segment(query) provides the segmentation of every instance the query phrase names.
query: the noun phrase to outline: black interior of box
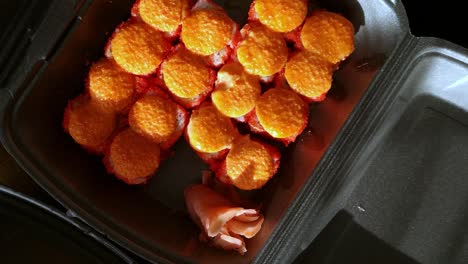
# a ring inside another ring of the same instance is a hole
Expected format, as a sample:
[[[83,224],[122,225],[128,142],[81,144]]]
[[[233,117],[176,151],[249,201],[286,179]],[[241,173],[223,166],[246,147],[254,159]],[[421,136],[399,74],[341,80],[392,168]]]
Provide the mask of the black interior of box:
[[[16,197],[10,195],[6,193],[1,188],[0,193],[0,225],[1,229],[0,238],[1,258],[1,263],[91,263],[125,263],[120,257],[86,234],[82,231],[56,216]]]

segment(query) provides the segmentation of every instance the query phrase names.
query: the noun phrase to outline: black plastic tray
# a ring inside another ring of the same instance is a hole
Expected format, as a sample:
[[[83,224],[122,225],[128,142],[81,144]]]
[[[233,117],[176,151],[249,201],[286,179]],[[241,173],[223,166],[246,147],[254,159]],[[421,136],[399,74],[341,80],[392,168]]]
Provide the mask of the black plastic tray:
[[[306,185],[306,191],[295,200],[304,208],[286,227],[290,235],[278,242],[276,249],[279,255],[292,252],[279,247],[281,243],[304,248],[322,231],[322,238],[313,243],[303,254],[303,258],[309,261],[315,259],[322,263],[340,263],[345,259],[352,263],[468,263],[468,234],[465,227],[468,217],[468,172],[466,164],[468,160],[468,51],[445,41],[428,38],[410,38],[406,46],[394,63],[386,65],[384,73],[377,77],[371,90],[364,97],[342,130],[347,132],[341,134],[333,144],[345,147],[338,150],[341,154],[337,160],[334,153],[327,153],[318,168],[325,166],[324,173]],[[325,246],[317,241],[328,241]]]
[[[286,152],[279,174],[258,195],[265,206],[266,220],[260,234],[248,242],[248,254],[242,256],[209,248],[197,241],[198,230],[185,214],[183,202],[183,188],[189,184],[200,181],[201,170],[206,168],[182,139],[176,146],[176,155],[164,163],[160,172],[146,187],[129,187],[107,176],[99,160],[82,151],[61,129],[62,114],[67,101],[81,92],[89,63],[102,56],[104,43],[117,24],[128,17],[132,1],[89,0],[85,1],[56,1],[52,3],[41,25],[27,42],[31,44],[25,51],[21,65],[6,79],[0,102],[0,138],[7,149],[18,162],[37,182],[75,215],[119,244],[151,261],[213,263],[283,263],[293,261],[341,210],[355,212],[356,204],[352,203],[349,210],[346,206],[359,191],[359,183],[372,176],[382,180],[389,170],[380,171],[382,175],[362,173],[362,169],[373,166],[377,169],[389,165],[378,157],[387,158],[371,149],[378,143],[392,145],[401,138],[398,134],[388,144],[382,136],[391,130],[393,122],[398,122],[405,105],[392,105],[401,93],[415,93],[418,81],[429,80],[433,75],[413,79],[413,85],[404,86],[402,79],[416,69],[414,62],[433,57],[424,54],[438,53],[449,61],[458,60],[460,65],[466,65],[466,51],[448,43],[412,37],[404,9],[399,0],[340,0],[318,1],[319,5],[343,14],[354,23],[356,31],[356,51],[342,66],[336,75],[334,85],[327,100],[312,107],[309,128]],[[244,22],[250,1],[216,1],[225,7],[231,16],[240,23]],[[381,189],[363,184],[363,190],[382,191],[398,184],[388,180]],[[466,73],[451,71],[453,78],[464,79]],[[445,100],[451,105],[461,97]],[[389,112],[394,114],[384,120],[383,114]],[[412,105],[412,97],[408,97],[408,105]],[[444,82],[440,82],[439,89],[444,89]],[[368,197],[372,201],[379,201],[374,197]],[[374,218],[386,217],[378,214]],[[401,160],[391,160],[392,164]]]

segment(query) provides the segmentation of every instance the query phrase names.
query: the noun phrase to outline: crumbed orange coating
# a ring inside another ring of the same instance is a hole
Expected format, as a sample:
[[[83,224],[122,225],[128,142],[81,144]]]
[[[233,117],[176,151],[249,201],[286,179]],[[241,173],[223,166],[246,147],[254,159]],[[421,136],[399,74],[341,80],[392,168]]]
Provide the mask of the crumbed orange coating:
[[[150,25],[154,28],[160,31],[167,32],[174,32],[182,22],[183,19],[188,15],[190,6],[189,0],[140,0],[138,8],[140,16],[144,22]]]
[[[289,32],[301,25],[305,18],[307,14],[308,10],[308,1],[306,0],[255,0],[255,6],[254,4],[255,11],[260,22],[268,27],[273,30],[279,32]]]
[[[163,58],[164,53],[170,48],[170,44],[164,37],[162,33],[154,29],[150,26],[142,22],[130,22],[118,28],[115,35],[111,41],[111,48],[112,56],[121,67],[128,72],[138,75],[147,75],[156,71]]]
[[[212,95],[212,99],[213,103],[220,112],[229,117],[236,118],[243,116],[251,111],[255,106],[256,101],[262,91],[258,77],[246,73],[241,65],[236,62],[232,62],[223,66],[218,73],[216,88]]]
[[[354,51],[354,28],[350,21],[338,14],[321,10],[313,12],[311,16],[307,18],[301,32],[301,40],[303,45],[306,50],[316,53],[331,63],[335,64],[343,60]]]
[[[176,52],[172,55],[163,63],[162,70],[164,82],[168,89],[175,95],[182,98],[193,98],[198,96],[207,90],[211,84],[210,83],[210,69],[203,60],[203,58],[182,48],[178,48]]]
[[[89,72],[88,78],[89,84],[88,89],[94,104],[100,107],[102,111],[113,112],[117,112],[127,107],[132,101],[135,88],[135,77],[124,71],[113,61],[105,58],[92,65]]]
[[[235,25],[235,23],[222,11],[215,9],[199,9],[194,11],[187,17],[183,20],[181,37],[182,41],[189,50],[200,55],[206,56],[214,54],[228,45],[232,37]]]
[[[273,176],[275,169],[273,158],[268,150],[261,144],[251,140],[248,136],[242,138],[234,143],[226,159],[226,169],[227,175],[230,179],[233,185],[242,190],[251,190],[260,188]]]
[[[237,131],[229,118],[223,115],[211,104],[205,104],[198,109],[193,111],[187,129],[188,137],[191,145],[196,151],[207,153],[215,153],[230,147],[236,135]]]
[[[88,103],[82,104],[75,107],[69,107],[67,115],[68,119],[67,127],[66,128],[74,140],[79,144],[88,148],[95,150],[103,146],[103,145],[116,128],[117,122],[115,114],[101,111],[92,104]]]
[[[130,129],[126,129],[116,136],[111,144],[109,154],[109,161],[113,171],[118,177],[123,177],[125,181],[129,182],[150,176],[152,174],[158,169],[160,162],[160,149],[158,144],[154,143]]]
[[[129,124],[132,129],[139,134],[154,142],[159,143],[167,141],[174,133],[177,127],[177,105],[168,99],[160,95],[147,95],[137,101],[132,107],[129,114]]]
[[[288,138],[296,136],[303,130],[307,122],[308,108],[307,104],[292,90],[281,88],[276,88],[266,91],[258,100],[256,106],[256,114],[260,123],[265,130],[268,133],[275,138]]]
[[[261,76],[270,76],[280,71],[287,61],[288,55],[288,49],[285,40],[281,34],[270,30],[261,24],[250,24],[250,28],[245,39],[240,44],[237,50],[237,57],[240,62],[248,73]]]
[[[286,65],[285,70],[285,77],[288,83],[293,90],[302,95],[311,98],[315,98],[320,96],[327,92],[331,88],[332,82],[332,76],[334,68],[332,64],[324,60],[316,54],[306,51],[300,51],[291,58]]]

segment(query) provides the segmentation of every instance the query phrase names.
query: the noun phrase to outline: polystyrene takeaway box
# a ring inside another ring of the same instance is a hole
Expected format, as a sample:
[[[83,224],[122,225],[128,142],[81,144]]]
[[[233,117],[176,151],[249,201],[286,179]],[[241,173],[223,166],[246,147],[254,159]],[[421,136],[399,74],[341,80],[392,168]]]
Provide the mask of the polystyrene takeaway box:
[[[68,100],[81,93],[89,64],[102,56],[105,42],[116,26],[128,17],[133,1],[109,1],[105,0],[61,1],[51,1],[41,24],[32,30],[17,28],[27,33],[18,37],[11,49],[2,50],[1,61],[11,71],[3,75],[0,102],[1,140],[12,156],[38,183],[80,219],[115,242],[151,261],[209,263],[282,263],[292,261],[340,211],[354,213],[354,201],[388,204],[386,200],[402,199],[398,192],[385,191],[402,183],[385,178],[391,172],[409,181],[418,172],[414,160],[416,154],[429,152],[435,155],[431,148],[433,137],[442,138],[441,145],[455,142],[448,134],[463,130],[462,121],[466,114],[466,90],[461,89],[466,79],[466,51],[449,43],[433,39],[420,39],[411,35],[403,6],[399,0],[378,0],[318,1],[313,4],[345,15],[355,26],[356,50],[336,73],[333,87],[326,101],[311,106],[310,123],[304,134],[285,151],[280,171],[268,185],[256,195],[263,203],[266,220],[260,233],[247,243],[248,253],[244,256],[211,248],[197,241],[199,231],[187,216],[183,201],[183,190],[189,184],[200,182],[201,172],[205,167],[182,138],[175,147],[176,154],[164,163],[156,176],[146,186],[130,187],[106,175],[100,160],[84,152],[61,128],[63,110]],[[215,1],[227,9],[230,16],[242,25],[245,21],[250,1]],[[464,170],[462,159],[467,152],[459,147],[458,159],[442,160],[436,166]],[[362,219],[371,223],[369,228],[376,227],[385,214],[359,214]],[[439,123],[460,121],[453,129],[425,126],[432,118]],[[419,114],[434,106],[439,114]],[[442,171],[432,170],[433,175],[442,175]],[[466,187],[466,180],[454,187]],[[420,159],[418,165],[424,167],[426,161]],[[382,184],[378,189],[370,179]],[[468,143],[465,136],[458,144]],[[402,166],[402,161],[409,162],[408,167]],[[362,197],[358,195],[359,190],[365,190]],[[420,136],[421,130],[431,130]],[[398,226],[391,226],[394,233]],[[439,74],[439,69],[448,73]]]

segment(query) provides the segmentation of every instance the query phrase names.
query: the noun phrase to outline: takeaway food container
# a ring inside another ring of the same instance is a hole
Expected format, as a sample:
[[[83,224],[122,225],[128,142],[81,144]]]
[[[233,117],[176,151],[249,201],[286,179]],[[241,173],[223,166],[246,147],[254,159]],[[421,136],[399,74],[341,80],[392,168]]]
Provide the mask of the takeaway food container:
[[[62,114],[67,101],[81,92],[89,64],[102,56],[105,42],[115,27],[129,16],[132,0],[49,0],[38,27],[29,27],[27,23],[13,25],[3,39],[9,43],[0,53],[1,64],[0,137],[8,151],[33,179],[66,207],[72,215],[121,246],[151,261],[159,262],[228,263],[281,263],[293,261],[325,227],[345,213],[358,223],[417,261],[440,260],[453,253],[452,262],[466,257],[467,245],[453,228],[461,228],[467,217],[467,187],[468,133],[467,128],[468,92],[466,88],[467,64],[467,51],[443,40],[411,36],[405,12],[400,0],[316,0],[314,4],[345,15],[355,26],[356,50],[335,75],[334,85],[326,101],[312,106],[307,131],[285,152],[280,171],[268,185],[254,196],[264,205],[265,223],[260,233],[248,242],[248,253],[244,256],[207,247],[197,240],[198,230],[186,215],[183,200],[183,189],[189,184],[199,182],[201,173],[205,166],[190,149],[182,138],[175,147],[176,154],[164,163],[159,172],[148,185],[139,187],[127,186],[107,175],[99,160],[87,154],[64,133],[61,127]],[[245,22],[250,1],[215,1],[227,9],[228,13],[241,24]],[[451,239],[461,240],[453,251],[438,246]],[[29,1],[26,10],[34,9],[40,1]],[[443,219],[451,218],[453,223],[444,226]],[[21,12],[25,17],[35,12]]]

